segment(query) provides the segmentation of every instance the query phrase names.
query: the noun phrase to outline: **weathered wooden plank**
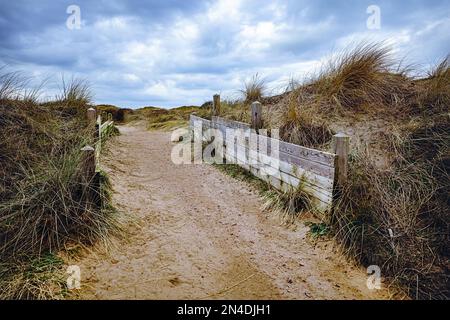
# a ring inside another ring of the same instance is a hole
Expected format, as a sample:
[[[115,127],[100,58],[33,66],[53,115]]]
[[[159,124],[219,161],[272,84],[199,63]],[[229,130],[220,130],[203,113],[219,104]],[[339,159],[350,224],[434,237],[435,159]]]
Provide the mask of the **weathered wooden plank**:
[[[219,94],[215,94],[213,97],[212,114],[213,116],[217,116],[220,115],[221,109],[221,105],[220,96]]]
[[[309,180],[304,177],[301,179],[284,172],[280,170],[280,167],[272,166],[273,163],[268,162],[264,163],[269,167],[265,167],[266,170],[262,171],[260,165],[255,165],[252,163],[258,163],[257,161],[253,162],[254,158],[252,158],[255,154],[249,156],[249,155],[245,153],[246,148],[238,147],[236,159],[240,162],[258,169],[262,176],[263,175],[267,176],[269,175],[274,177],[290,185],[295,189],[301,186],[302,190],[326,203],[331,203],[332,199],[332,188],[328,188],[326,189],[321,186],[316,185],[312,184]]]
[[[282,171],[277,168],[269,167],[270,173],[266,170],[263,171],[273,176],[282,181],[294,187],[295,189],[301,186],[301,189],[327,203],[331,203],[332,197],[332,189],[326,189],[321,186],[316,185],[311,183],[307,178],[300,179],[296,177]],[[263,172],[262,170],[259,171]]]
[[[307,181],[311,184],[327,191],[331,192],[333,189],[334,179],[325,177],[316,174],[312,172],[307,171],[299,167],[288,163],[283,161],[279,161],[280,171],[284,172],[295,177],[296,177],[302,181]]]
[[[225,159],[226,157],[227,164],[235,164],[236,162],[236,157],[227,152],[225,154]]]
[[[295,189],[299,188],[304,191],[308,194],[315,197],[319,199],[325,203],[327,203],[331,204],[332,200],[332,192],[326,192],[322,189],[317,189],[316,187],[312,186],[304,181],[305,182],[301,182],[298,178],[294,177],[282,172],[280,172],[280,180],[290,185]]]
[[[304,147],[290,143],[268,137],[260,135],[258,137],[259,141],[258,145],[258,149],[269,154],[272,152],[272,146],[278,144],[278,152],[293,156],[298,158],[302,158],[309,161],[318,163],[322,164],[326,166],[334,167],[336,155],[332,153],[329,153],[324,151],[316,150]]]
[[[336,162],[335,164],[336,170],[335,174],[336,178],[336,182],[338,186],[342,186],[346,182],[347,178],[348,170],[348,160],[350,141],[350,137],[342,133],[340,133],[333,136],[333,149],[337,156]]]
[[[271,145],[275,143],[275,139],[279,146],[279,152],[282,153],[293,156],[297,158],[302,158],[309,161],[316,162],[320,163],[324,165],[334,167],[336,155],[328,152],[312,149],[268,137],[267,136],[268,151],[269,153],[271,149]],[[212,122],[226,127],[225,130],[226,132],[226,128],[237,129],[250,129],[250,125],[246,123],[235,121],[230,120],[219,117],[212,117]],[[209,121],[195,116],[191,115],[191,119],[193,118],[198,120]],[[250,132],[246,132],[247,137]],[[259,136],[260,140],[263,136]]]
[[[190,115],[190,125],[193,126],[196,121],[198,121],[202,122],[202,125],[207,127],[210,128],[211,126],[211,121],[206,119],[201,118],[194,115]]]
[[[264,174],[257,168],[250,166],[250,172],[254,175],[262,180],[267,182],[277,189],[284,192],[293,192],[297,189],[300,182],[298,179],[296,180],[286,174],[280,174],[280,176],[269,176]],[[318,210],[323,212],[329,210],[331,206],[332,196],[331,194],[325,195],[317,192],[317,190],[312,189],[308,186],[302,184],[302,190],[306,192],[310,197],[311,204]]]
[[[305,158],[300,158],[293,155],[282,152],[278,154],[280,162],[282,161],[293,164],[299,167],[304,169],[305,171],[309,171],[317,174],[331,179],[334,178],[334,168],[315,161],[311,161]],[[236,143],[241,147],[248,147],[245,145],[238,141]]]
[[[333,161],[333,165],[326,164],[323,162],[319,162],[311,159],[306,156],[302,157],[295,156],[296,153],[288,153],[284,151],[286,149],[282,149],[283,142],[279,144],[280,148],[278,153],[279,159],[288,163],[292,163],[305,169],[306,170],[314,172],[325,177],[334,178],[334,161],[336,155],[331,154]],[[272,149],[272,142],[268,144],[267,149],[259,144],[256,148],[257,150],[261,150],[261,152],[273,156]],[[244,145],[241,140],[236,142],[242,146],[248,147],[248,141]],[[312,159],[317,159],[317,156],[311,156]],[[275,139],[267,139],[272,141]]]
[[[226,131],[227,127],[226,126],[222,124],[216,123],[213,122],[213,125],[215,129],[219,130],[222,134],[224,140],[225,142],[226,136]]]
[[[258,153],[245,147],[245,146],[236,142],[236,150],[242,152],[245,150],[245,156],[247,161],[260,162],[263,164],[270,165],[274,168],[296,177],[298,180],[305,181],[326,191],[332,191],[333,187],[334,168],[329,168],[316,163],[309,163],[301,159],[296,159],[302,164],[290,163],[282,160],[284,156],[280,156],[281,159],[277,159],[269,156],[263,153]]]
[[[251,173],[262,180],[267,182],[277,189],[283,192],[294,192],[297,188],[273,176],[269,176],[261,174],[260,170],[251,167],[250,171]],[[311,204],[314,208],[322,212],[328,211],[331,207],[331,203],[330,199],[321,197],[325,200],[321,199],[314,194],[314,192],[312,193],[308,190],[302,189],[307,193],[310,198]]]
[[[113,124],[113,121],[106,121],[106,122],[100,125],[100,130],[102,134],[108,130]]]
[[[237,121],[230,120],[219,117],[212,117],[212,121],[217,123],[220,124],[224,125],[229,128],[236,129],[249,129],[250,127],[250,125],[249,124]]]
[[[202,121],[202,128],[214,128],[220,130],[224,136],[225,147],[223,154],[228,163],[236,163],[259,178],[269,183],[277,189],[287,192],[300,188],[309,195],[315,208],[321,211],[326,211],[331,207],[334,178],[334,167],[336,155],[322,151],[310,149],[270,138],[267,138],[267,150],[264,145],[259,143],[250,150],[249,145],[249,137],[252,132],[249,125],[213,116],[212,121],[192,116],[190,120],[191,126],[194,121]],[[229,133],[231,129],[241,129],[246,139],[235,138],[234,132],[227,135],[227,129]],[[279,159],[272,158],[271,148],[276,142],[279,146]],[[267,166],[274,169],[269,175],[261,170],[262,166]],[[259,154],[257,150],[263,150]]]
[[[283,189],[282,188],[282,182],[274,177],[265,175],[262,175],[259,170],[259,169],[252,167],[250,167],[250,171],[253,175],[266,182],[273,186],[275,188],[279,190]]]
[[[321,164],[322,163],[313,162],[303,158],[299,158],[285,153],[280,153],[279,156],[280,160],[293,164],[307,171],[309,171],[328,178],[334,178],[334,168]]]
[[[289,143],[283,141],[279,141],[279,147],[280,153],[284,153],[300,158],[308,159],[309,161],[313,161],[329,166],[333,167],[336,155],[331,153],[326,152],[312,149]]]
[[[260,162],[264,164],[271,165],[276,169],[291,175],[303,181],[303,180],[307,181],[311,184],[323,189],[327,191],[332,191],[333,187],[333,178],[329,178],[307,170],[303,168],[287,162],[283,161],[279,161],[264,154],[259,153],[259,154],[254,151],[250,151],[250,158]]]
[[[248,171],[250,171],[250,166],[244,161],[242,161],[238,158],[236,161],[237,164],[243,168]]]
[[[236,144],[236,150],[241,161],[245,161],[252,164],[267,165],[276,170],[279,170],[294,177],[300,181],[310,185],[314,189],[327,194],[332,191],[333,187],[332,169],[330,173],[329,171],[328,177],[313,171],[305,169],[304,166],[300,166],[283,161],[281,161],[263,154],[252,151],[240,144]]]
[[[242,162],[248,165],[250,164],[247,154],[246,155],[245,150],[239,149],[238,148],[236,155],[237,160]]]
[[[257,131],[262,128],[262,105],[261,103],[256,101],[257,102],[253,102],[251,106],[251,128],[256,130]]]

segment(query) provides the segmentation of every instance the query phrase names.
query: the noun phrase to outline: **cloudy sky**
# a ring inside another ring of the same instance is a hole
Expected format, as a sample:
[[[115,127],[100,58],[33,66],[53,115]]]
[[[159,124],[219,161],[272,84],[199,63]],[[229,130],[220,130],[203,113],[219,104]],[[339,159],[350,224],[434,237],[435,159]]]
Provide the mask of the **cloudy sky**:
[[[330,53],[362,40],[383,40],[391,44],[397,56],[417,65],[419,69],[424,68],[450,53],[450,2],[446,0],[381,1],[347,0],[216,0],[195,1],[181,0],[148,0],[124,1],[118,0],[22,1],[0,0],[0,64],[16,70],[22,70],[36,78],[50,77],[48,92],[56,91],[58,78],[74,76],[88,79],[92,85],[96,102],[113,104],[125,107],[152,105],[168,107],[203,103],[218,91],[225,97],[235,97],[243,82],[257,72],[267,80],[274,92],[287,84],[290,77],[301,79],[315,71]],[[77,19],[78,7],[81,20]]]

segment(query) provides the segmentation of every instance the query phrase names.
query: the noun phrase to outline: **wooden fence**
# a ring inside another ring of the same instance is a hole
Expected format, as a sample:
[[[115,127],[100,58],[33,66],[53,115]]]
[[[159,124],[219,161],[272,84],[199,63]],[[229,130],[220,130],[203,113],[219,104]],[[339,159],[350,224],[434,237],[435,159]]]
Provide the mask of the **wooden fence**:
[[[300,190],[309,196],[312,206],[321,212],[325,212],[331,209],[337,187],[345,181],[347,173],[347,160],[349,149],[349,137],[342,134],[334,135],[333,140],[333,153],[312,149],[264,136],[258,133],[263,122],[260,103],[253,103],[252,108],[252,124],[232,121],[215,116],[210,120],[203,119],[194,115],[190,116],[190,126],[193,131],[197,122],[201,122],[203,131],[210,128],[219,130],[223,137],[223,154],[220,155],[229,163],[237,164],[250,172],[257,177],[267,182],[279,190],[286,192],[295,192]],[[242,133],[245,139],[239,138],[236,132]],[[251,143],[255,136],[258,143]],[[216,108],[214,114],[218,113]]]
[[[95,143],[94,147],[90,146],[85,146],[82,151],[86,152],[86,157],[90,163],[89,168],[94,174],[100,172],[100,158],[102,143],[105,137],[110,133],[114,126],[114,122],[112,120],[112,115],[108,113],[107,115],[107,119],[104,123],[102,120],[102,115],[96,115],[96,110],[92,108],[87,110],[87,117],[89,124],[93,126],[95,125],[95,129],[94,133],[95,137]]]

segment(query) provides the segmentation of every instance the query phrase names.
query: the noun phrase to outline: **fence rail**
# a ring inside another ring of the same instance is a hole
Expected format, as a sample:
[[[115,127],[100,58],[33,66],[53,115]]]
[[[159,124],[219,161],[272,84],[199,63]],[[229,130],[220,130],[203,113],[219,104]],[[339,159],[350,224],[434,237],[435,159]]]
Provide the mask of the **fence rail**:
[[[100,156],[102,147],[103,139],[107,136],[114,126],[111,114],[107,114],[107,121],[103,122],[101,114],[96,117],[96,110],[92,108],[87,110],[87,117],[89,125],[95,126],[94,139],[95,137],[95,143],[94,147],[90,146],[86,146],[81,150],[89,153],[85,156],[89,159],[90,165],[90,170],[96,173],[100,172]]]
[[[229,163],[237,164],[250,172],[257,177],[267,182],[277,189],[285,192],[302,191],[308,195],[314,208],[322,212],[327,212],[332,208],[335,194],[337,187],[345,181],[347,173],[348,137],[342,134],[338,134],[333,137],[333,153],[309,148],[264,136],[257,134],[263,122],[261,118],[261,103],[253,103],[252,108],[252,124],[245,123],[224,119],[217,116],[217,108],[211,120],[202,119],[194,115],[190,116],[190,128],[194,131],[196,122],[201,123],[202,131],[209,129],[218,129],[222,133],[224,144],[222,157]],[[262,148],[249,142],[251,133],[264,138],[267,144]],[[234,133],[229,129],[238,129],[244,132],[245,139],[237,139]]]

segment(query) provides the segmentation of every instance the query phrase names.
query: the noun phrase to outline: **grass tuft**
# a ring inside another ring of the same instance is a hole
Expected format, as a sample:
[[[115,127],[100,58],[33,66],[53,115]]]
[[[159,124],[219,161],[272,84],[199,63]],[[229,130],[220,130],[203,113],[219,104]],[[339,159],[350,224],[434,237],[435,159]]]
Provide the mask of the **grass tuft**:
[[[84,82],[74,81],[63,85],[64,90],[60,100],[43,103],[38,103],[25,95],[17,95],[25,85],[12,75],[6,75],[0,84],[4,94],[0,106],[0,209],[0,253],[1,269],[0,280],[4,285],[0,285],[0,298],[53,298],[51,288],[53,279],[57,288],[60,284],[50,274],[60,266],[56,254],[70,243],[92,244],[100,240],[105,241],[109,234],[117,230],[114,209],[109,205],[108,186],[103,175],[94,175],[87,168],[87,156],[80,150],[87,145],[94,145],[94,127],[87,124],[86,117],[87,103],[90,99],[89,89]],[[100,185],[100,191],[94,187]]]
[[[266,83],[264,79],[260,78],[259,74],[258,73],[254,75],[253,75],[251,79],[248,81],[244,83],[244,87],[241,91],[244,97],[246,105],[256,101],[261,101],[264,96],[264,95],[266,88]]]

